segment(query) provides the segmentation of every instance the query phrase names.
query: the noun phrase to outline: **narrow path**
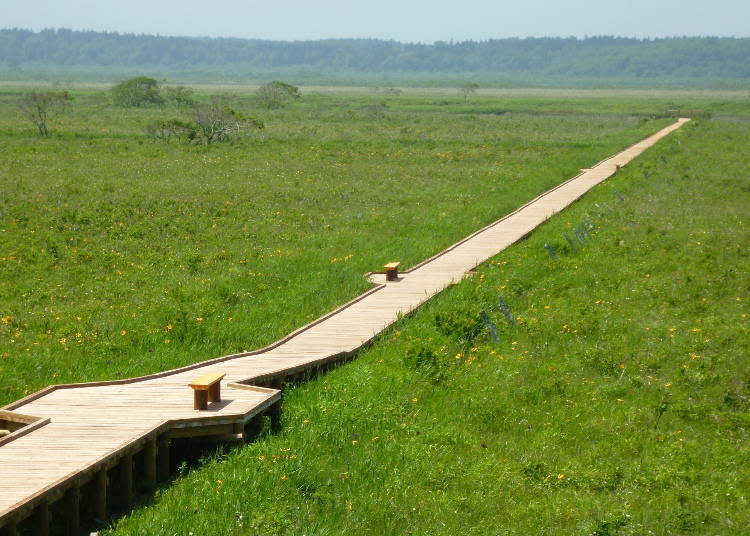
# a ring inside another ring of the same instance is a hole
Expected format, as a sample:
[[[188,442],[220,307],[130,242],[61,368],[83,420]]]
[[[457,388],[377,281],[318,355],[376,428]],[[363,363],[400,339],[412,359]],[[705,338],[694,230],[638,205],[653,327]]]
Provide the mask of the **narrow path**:
[[[469,271],[523,237],[555,213],[562,210],[662,138],[683,126],[688,120],[682,119],[549,191],[505,217],[400,275],[398,281],[386,282],[381,274],[371,276],[378,286],[358,298],[263,350],[219,358],[184,368],[130,380],[50,387],[7,406],[0,414],[0,425],[14,413],[43,419],[0,440],[0,525],[13,535],[16,522],[35,512],[43,524],[49,504],[66,495],[75,505],[79,487],[89,481],[100,482],[106,499],[106,471],[124,463],[126,475],[134,454],[146,452],[143,464],[153,480],[158,439],[243,432],[243,425],[280,399],[278,390],[253,386],[350,355],[399,318],[416,308],[449,285],[459,281]],[[192,392],[186,385],[206,371],[225,372],[221,402],[212,402],[207,411],[192,410]]]

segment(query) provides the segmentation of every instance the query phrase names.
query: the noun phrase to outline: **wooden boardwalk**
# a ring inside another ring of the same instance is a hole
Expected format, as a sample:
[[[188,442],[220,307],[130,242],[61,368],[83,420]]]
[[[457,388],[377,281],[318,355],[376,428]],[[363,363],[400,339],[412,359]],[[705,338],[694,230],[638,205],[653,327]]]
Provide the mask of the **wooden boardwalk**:
[[[167,469],[170,440],[181,437],[210,436],[241,436],[250,422],[280,399],[278,390],[254,385],[272,385],[274,380],[350,355],[388,326],[461,278],[469,271],[518,240],[654,144],[689,121],[682,119],[549,191],[509,215],[479,231],[432,258],[401,274],[398,280],[386,282],[382,274],[373,274],[376,287],[344,306],[262,350],[220,358],[184,368],[140,378],[119,381],[50,387],[7,406],[0,414],[0,424],[23,419],[19,414],[40,419],[0,440],[0,532],[15,536],[17,523],[33,514],[39,535],[48,533],[51,503],[64,499],[69,534],[77,533],[79,508],[82,492],[92,495],[95,514],[102,519],[107,515],[107,498],[114,492],[107,486],[108,478],[117,475],[119,504],[129,504],[132,499],[132,480],[135,469],[148,481],[155,481],[159,472]],[[203,373],[212,371],[227,373],[222,382],[222,401],[210,403],[207,411],[193,410],[192,393],[187,384]]]

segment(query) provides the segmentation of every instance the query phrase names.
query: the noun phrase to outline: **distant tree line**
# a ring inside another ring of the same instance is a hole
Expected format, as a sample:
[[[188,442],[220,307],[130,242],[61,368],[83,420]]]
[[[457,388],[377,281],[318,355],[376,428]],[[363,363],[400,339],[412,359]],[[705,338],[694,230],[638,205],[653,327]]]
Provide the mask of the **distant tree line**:
[[[496,73],[630,78],[703,77],[734,79],[750,78],[750,38],[683,37],[656,39],[642,39],[614,37],[509,39],[422,44],[370,39],[347,39],[294,42],[217,38],[193,38],[76,31],[61,29],[36,32],[20,29],[0,29],[0,62],[7,70],[22,69],[24,65],[95,67],[141,67],[188,68],[229,65],[261,70],[300,68],[316,69],[321,72],[382,73]]]

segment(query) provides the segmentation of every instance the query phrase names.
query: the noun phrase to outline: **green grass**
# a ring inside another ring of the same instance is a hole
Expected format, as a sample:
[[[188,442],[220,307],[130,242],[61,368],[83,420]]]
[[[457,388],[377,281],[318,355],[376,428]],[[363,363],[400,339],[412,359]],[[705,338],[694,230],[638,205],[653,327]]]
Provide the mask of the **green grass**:
[[[76,90],[74,107],[52,125],[53,137],[43,141],[15,114],[18,88],[0,90],[0,405],[53,383],[125,377],[169,368],[268,343],[368,288],[361,274],[394,259],[413,265],[604,157],[668,124],[665,108],[702,109],[735,122],[698,121],[671,136],[577,204],[382,335],[351,363],[285,392],[282,431],[188,471],[147,505],[115,524],[111,534],[593,534],[740,534],[750,532],[748,429],[750,421],[750,370],[748,366],[748,141],[747,99],[715,93],[506,92],[464,100],[448,90],[392,96],[346,92],[308,93],[298,105],[274,112],[259,111],[248,92],[231,94],[233,106],[264,119],[267,130],[238,143],[207,148],[151,144],[141,132],[146,121],[180,115],[176,109],[124,110],[113,108],[101,91]],[[571,251],[563,237],[586,216],[599,227],[581,250]],[[500,330],[501,344],[493,344],[475,315],[486,310]],[[509,328],[496,306],[502,293],[519,321]],[[552,243],[561,259],[553,262],[542,247]]]
[[[114,109],[103,92],[78,91],[69,111],[52,122],[50,139],[40,139],[15,111],[20,93],[12,88],[0,94],[0,271],[0,318],[0,405],[52,384],[127,377],[163,370],[267,344],[367,289],[363,274],[395,258],[409,267],[592,164],[667,124],[669,119],[627,113],[627,100],[615,102],[616,114],[592,100],[591,112],[557,115],[541,114],[527,98],[524,110],[501,116],[489,112],[506,107],[502,99],[490,98],[467,103],[457,97],[436,103],[424,96],[400,96],[381,108],[379,95],[307,95],[298,105],[274,112],[258,110],[250,93],[230,97],[237,110],[260,116],[268,125],[263,132],[234,144],[204,147],[150,143],[142,129],[149,120],[185,115],[180,109]]]
[[[106,533],[114,535],[230,534],[586,534],[593,535],[744,534],[750,532],[750,450],[750,369],[747,364],[749,275],[747,219],[750,193],[749,125],[699,122],[671,136],[584,199],[481,267],[473,278],[452,287],[380,337],[351,363],[285,392],[282,430],[245,447],[215,457],[158,493],[153,505],[138,509]],[[587,218],[598,226],[581,250],[570,250],[562,235]],[[487,310],[500,331],[501,344],[492,343],[486,331],[472,329],[479,310]],[[507,326],[496,305],[501,293],[517,317],[518,327]],[[542,246],[547,242],[558,250],[559,261],[551,260]]]

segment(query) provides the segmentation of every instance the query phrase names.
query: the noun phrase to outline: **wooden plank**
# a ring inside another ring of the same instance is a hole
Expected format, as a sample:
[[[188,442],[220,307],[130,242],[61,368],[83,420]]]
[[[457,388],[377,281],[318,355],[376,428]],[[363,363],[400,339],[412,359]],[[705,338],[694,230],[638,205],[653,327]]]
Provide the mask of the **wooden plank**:
[[[49,418],[30,418],[35,419],[25,426],[11,433],[0,438],[0,447],[24,436],[46,425],[50,422]]]
[[[169,431],[166,436],[171,439],[178,438],[199,437],[229,434],[233,432],[234,423],[230,424],[222,424],[196,427],[182,428],[176,428]]]
[[[187,384],[194,389],[204,389],[206,390],[210,388],[210,386],[218,382],[225,377],[226,373],[207,372],[195,380]]]
[[[41,418],[22,414],[15,412],[0,409],[0,420],[6,420],[19,423],[30,424],[39,420]]]

